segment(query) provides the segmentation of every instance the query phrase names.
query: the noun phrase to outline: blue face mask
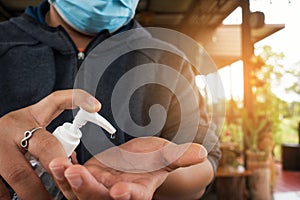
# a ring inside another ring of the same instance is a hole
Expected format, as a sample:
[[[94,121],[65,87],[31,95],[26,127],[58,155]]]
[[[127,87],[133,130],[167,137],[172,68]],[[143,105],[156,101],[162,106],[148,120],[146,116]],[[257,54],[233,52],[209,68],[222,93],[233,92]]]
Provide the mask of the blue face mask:
[[[67,23],[76,30],[87,34],[94,35],[106,29],[111,33],[115,31],[121,27],[129,22],[134,16],[135,12],[138,2],[138,0],[49,0],[49,3],[53,5],[56,10],[63,19]]]

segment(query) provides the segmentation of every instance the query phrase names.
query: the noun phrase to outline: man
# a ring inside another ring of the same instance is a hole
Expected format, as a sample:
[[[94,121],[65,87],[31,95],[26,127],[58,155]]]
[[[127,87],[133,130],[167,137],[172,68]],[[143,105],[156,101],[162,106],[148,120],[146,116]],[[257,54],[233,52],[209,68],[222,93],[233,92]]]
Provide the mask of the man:
[[[133,19],[138,0],[96,1],[50,0],[48,4],[45,0],[39,7],[29,7],[23,16],[11,20],[0,25],[0,60],[1,64],[0,93],[0,113],[2,117],[0,121],[0,135],[2,143],[0,157],[1,162],[0,173],[2,177],[18,194],[23,199],[40,199],[51,198],[24,158],[25,151],[19,145],[25,131],[35,127],[47,127],[48,132],[52,132],[56,127],[67,121],[72,121],[72,114],[69,110],[60,114],[63,110],[73,108],[72,103],[91,112],[99,111],[100,107],[99,102],[82,91],[76,91],[73,99],[74,91],[66,90],[73,88],[76,74],[84,58],[98,45],[107,39],[119,33],[140,27]],[[38,158],[48,172],[52,174],[57,184],[67,199],[85,199],[89,198],[102,199],[151,199],[153,196],[158,199],[196,199],[202,196],[207,186],[212,180],[219,156],[219,152],[216,146],[209,154],[207,160],[205,148],[195,143],[187,147],[187,151],[176,159],[171,159],[176,149],[181,149],[183,145],[175,145],[162,157],[166,160],[173,160],[165,168],[143,173],[132,173],[109,168],[94,157],[82,145],[76,150],[79,163],[85,165],[74,165],[68,161],[61,146],[56,139],[45,130],[37,130],[29,140],[28,152]],[[149,50],[143,50],[141,55],[141,51],[126,55],[115,61],[104,76],[104,81],[109,78],[110,82],[100,81],[96,94],[102,105],[101,113],[106,117],[116,126],[109,104],[112,91],[111,84],[116,82],[108,77],[122,76],[119,72],[123,70],[128,71],[128,66],[132,65],[132,59],[139,64],[155,60],[151,51],[149,59]],[[163,139],[155,137],[132,139],[134,138],[117,127],[117,138],[111,142],[128,151],[136,152],[143,152],[154,151],[171,143]],[[139,92],[133,104],[136,115],[132,116],[142,124],[146,124],[148,119],[144,119],[146,108],[153,104],[156,98],[151,98],[150,102],[142,100],[145,95],[152,97],[157,90],[159,94],[168,94],[164,89],[150,88]],[[162,104],[175,105],[174,112],[169,111],[165,126],[157,136],[163,137],[171,140],[173,136],[172,121],[180,121],[174,115],[177,108],[177,104],[169,93],[168,98],[157,98]],[[173,57],[160,52],[166,63],[171,64],[179,59],[164,59]],[[0,196],[7,197],[8,193],[3,184],[0,185]],[[186,77],[193,78],[191,70],[186,68],[184,73]],[[193,142],[201,143],[201,132],[204,128],[199,127],[198,140]],[[203,108],[200,108],[202,120],[207,121]],[[181,66],[176,70],[181,71],[183,67]],[[210,130],[206,134],[213,134]],[[123,67],[118,68],[121,62]]]

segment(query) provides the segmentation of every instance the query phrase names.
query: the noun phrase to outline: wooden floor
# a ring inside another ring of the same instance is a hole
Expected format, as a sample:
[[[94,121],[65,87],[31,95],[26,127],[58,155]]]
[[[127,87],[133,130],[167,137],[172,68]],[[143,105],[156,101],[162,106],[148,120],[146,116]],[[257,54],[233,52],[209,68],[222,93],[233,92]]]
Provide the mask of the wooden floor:
[[[276,180],[274,191],[274,200],[300,200],[300,171],[290,171],[282,170],[281,166],[279,163],[277,166],[277,170],[278,176]]]
[[[278,175],[275,186],[275,192],[287,192],[296,191],[300,191],[300,171],[289,171],[283,170],[281,169],[281,165],[278,165],[277,171]]]

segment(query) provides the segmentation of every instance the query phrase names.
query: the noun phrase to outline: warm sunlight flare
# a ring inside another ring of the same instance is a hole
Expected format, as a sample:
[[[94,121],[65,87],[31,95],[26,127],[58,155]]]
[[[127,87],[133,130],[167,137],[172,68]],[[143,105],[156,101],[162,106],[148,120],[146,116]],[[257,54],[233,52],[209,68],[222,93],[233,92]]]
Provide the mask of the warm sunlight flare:
[[[285,68],[290,68],[290,70],[297,70],[299,67],[300,55],[300,37],[299,39],[300,31],[297,25],[300,17],[300,1],[296,1],[272,0],[274,1],[266,0],[250,0],[250,7],[251,11],[262,11],[265,15],[265,24],[285,24],[285,28],[254,44],[256,49],[266,45],[271,46],[275,52],[282,52],[286,57],[281,61]],[[228,67],[219,70],[224,86],[226,98],[243,99],[243,79],[242,62],[237,62]],[[300,82],[300,77],[291,75],[290,73],[285,73],[282,78],[281,78],[280,85],[273,85],[272,90],[276,95],[285,101],[290,102],[297,101],[295,102],[300,102],[300,94],[286,91],[285,88],[290,87],[297,82]],[[239,6],[234,12],[223,21],[224,25],[237,24],[242,24],[242,11]]]

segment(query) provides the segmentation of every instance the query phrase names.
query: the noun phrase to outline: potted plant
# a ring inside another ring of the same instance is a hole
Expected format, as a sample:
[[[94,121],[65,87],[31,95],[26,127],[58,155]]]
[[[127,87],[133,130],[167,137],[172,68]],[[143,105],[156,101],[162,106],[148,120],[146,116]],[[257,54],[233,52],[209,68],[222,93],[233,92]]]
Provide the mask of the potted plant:
[[[272,151],[274,144],[273,145],[272,135],[270,130],[271,124],[270,120],[266,116],[262,115],[253,113],[249,114],[245,111],[243,114],[243,124],[244,142],[244,146],[246,154],[246,161],[248,169],[253,169],[257,167],[267,167],[268,159]]]
[[[244,145],[246,168],[252,171],[252,175],[249,179],[249,184],[251,196],[251,199],[271,199],[271,190],[273,186],[275,178],[274,177],[275,172],[273,163],[272,152],[275,146],[274,139],[276,135],[281,109],[280,111],[281,100],[272,92],[271,88],[273,77],[279,78],[279,73],[277,73],[277,67],[274,63],[270,64],[268,60],[274,55],[270,53],[270,49],[266,46],[262,55],[253,57],[253,64],[251,84],[252,94],[252,108],[247,110],[245,109],[242,114],[244,139]]]

